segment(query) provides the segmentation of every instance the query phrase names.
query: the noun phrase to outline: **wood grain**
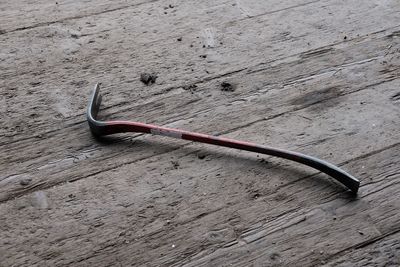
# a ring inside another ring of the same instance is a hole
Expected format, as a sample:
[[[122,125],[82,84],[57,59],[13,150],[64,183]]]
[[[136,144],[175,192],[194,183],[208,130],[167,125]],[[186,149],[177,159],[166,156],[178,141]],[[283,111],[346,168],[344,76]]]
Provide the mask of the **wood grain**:
[[[121,1],[1,1],[0,9],[0,266],[366,266],[399,266],[399,195],[400,85],[400,7],[396,0],[381,1],[301,0],[291,1],[263,0],[165,1],[149,0]],[[286,161],[254,154],[165,138],[133,134],[123,134],[100,140],[92,138],[85,120],[85,111],[89,93],[96,82],[103,82],[102,118],[129,119],[239,139],[293,150],[316,156],[338,165],[361,180],[360,194],[355,199],[339,184],[314,170]],[[158,73],[155,85],[147,86],[139,81],[142,72]],[[232,83],[232,91],[223,91],[222,82]]]

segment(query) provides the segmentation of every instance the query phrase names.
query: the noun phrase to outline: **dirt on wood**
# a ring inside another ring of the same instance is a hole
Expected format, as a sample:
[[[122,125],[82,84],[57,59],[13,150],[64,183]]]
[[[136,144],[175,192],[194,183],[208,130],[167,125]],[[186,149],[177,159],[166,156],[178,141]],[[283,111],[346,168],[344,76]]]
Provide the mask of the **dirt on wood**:
[[[141,73],[140,76],[140,81],[144,83],[146,85],[150,85],[155,83],[157,78],[158,78],[157,74],[151,73],[153,74],[149,73]]]

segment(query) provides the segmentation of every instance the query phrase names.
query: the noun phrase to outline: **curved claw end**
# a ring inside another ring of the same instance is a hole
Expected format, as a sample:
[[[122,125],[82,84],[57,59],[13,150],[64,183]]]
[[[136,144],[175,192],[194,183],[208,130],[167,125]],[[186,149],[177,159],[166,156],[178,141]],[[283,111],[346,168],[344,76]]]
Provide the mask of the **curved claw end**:
[[[87,120],[89,124],[91,130],[94,135],[100,135],[102,131],[101,130],[103,123],[99,121],[97,121],[97,116],[100,106],[102,98],[101,94],[100,93],[100,87],[101,83],[97,83],[94,89],[88,105],[87,114]]]
[[[94,120],[96,119],[100,106],[102,98],[101,94],[100,93],[100,87],[101,83],[97,83],[94,88],[92,96],[89,103],[88,112]]]

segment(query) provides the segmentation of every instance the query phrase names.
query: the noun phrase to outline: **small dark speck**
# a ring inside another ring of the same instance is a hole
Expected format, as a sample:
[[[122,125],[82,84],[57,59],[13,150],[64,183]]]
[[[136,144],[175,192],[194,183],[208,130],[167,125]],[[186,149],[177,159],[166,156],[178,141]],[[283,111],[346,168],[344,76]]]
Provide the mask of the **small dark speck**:
[[[30,85],[34,87],[35,87],[41,84],[41,82],[39,81],[35,81],[37,82],[30,82]]]
[[[197,89],[197,85],[195,84],[191,84],[189,85],[185,85],[181,87],[185,90],[187,90],[192,92],[195,91]]]
[[[149,85],[155,83],[157,78],[159,77],[156,74],[152,73],[153,74],[149,73],[141,73],[140,78],[140,79],[144,84]]]
[[[174,6],[170,4],[169,7],[170,8],[174,8]]]
[[[358,231],[358,232],[360,235],[364,235],[364,234],[362,231]]]
[[[400,99],[400,92],[399,92],[395,94],[391,97],[391,100],[395,101],[399,101]]]
[[[207,58],[207,55],[200,55],[199,57],[203,58]]]
[[[182,41],[182,37],[178,37],[180,38],[177,38],[177,41]]]
[[[71,37],[75,39],[78,39],[80,37],[76,34],[71,34]]]
[[[201,159],[203,159],[207,156],[204,154],[198,154],[198,158]]]
[[[21,186],[26,186],[30,184],[32,180],[31,178],[25,178],[21,180],[20,183]]]
[[[236,87],[236,86],[228,82],[225,81],[221,83],[221,90],[224,91],[232,92],[235,91]]]
[[[179,162],[175,161],[171,161],[172,164],[175,169],[178,169],[179,165],[180,166]]]
[[[270,255],[270,259],[273,260],[277,260],[279,257],[280,259],[280,257],[279,253],[273,253]]]
[[[347,36],[344,36],[344,40],[347,40]]]

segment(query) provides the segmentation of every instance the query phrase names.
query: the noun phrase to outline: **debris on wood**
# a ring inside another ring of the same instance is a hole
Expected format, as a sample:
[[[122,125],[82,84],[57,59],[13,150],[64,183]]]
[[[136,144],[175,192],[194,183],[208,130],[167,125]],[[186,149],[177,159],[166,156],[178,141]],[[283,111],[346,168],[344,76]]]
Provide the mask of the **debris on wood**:
[[[185,85],[182,87],[185,91],[189,91],[193,93],[195,90],[196,92],[197,86],[196,84],[188,84],[190,85]]]
[[[178,169],[180,165],[178,161],[171,161],[172,165],[173,165],[174,169]]]
[[[142,73],[140,76],[140,80],[146,85],[154,84],[155,83],[157,78],[158,78],[157,74],[151,73]]]
[[[221,83],[221,90],[223,91],[232,92],[236,90],[236,86],[233,84],[225,81]]]
[[[26,186],[29,185],[32,181],[32,179],[30,178],[24,178],[20,181],[20,185],[22,186]]]
[[[202,153],[201,153],[197,155],[199,159],[204,159],[206,156],[206,154]]]

